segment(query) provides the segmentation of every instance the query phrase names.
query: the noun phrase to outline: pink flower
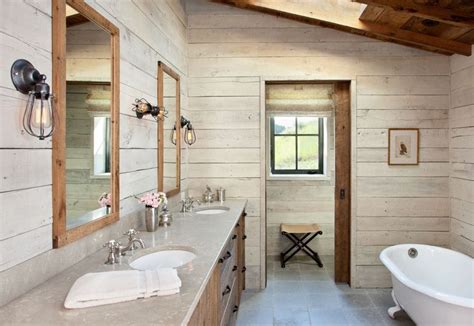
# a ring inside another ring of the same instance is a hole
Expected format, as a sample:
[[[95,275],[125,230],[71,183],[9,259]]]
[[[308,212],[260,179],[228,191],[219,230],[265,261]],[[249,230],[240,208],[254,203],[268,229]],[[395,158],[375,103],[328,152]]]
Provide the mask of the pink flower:
[[[110,193],[103,193],[99,198],[98,202],[101,208],[102,207],[111,206],[112,204],[112,197]]]
[[[167,201],[166,194],[162,192],[157,192],[159,193],[150,192],[152,193],[147,193],[138,198],[139,202],[144,203],[146,207],[151,207],[155,208],[159,207],[162,203],[167,203]]]

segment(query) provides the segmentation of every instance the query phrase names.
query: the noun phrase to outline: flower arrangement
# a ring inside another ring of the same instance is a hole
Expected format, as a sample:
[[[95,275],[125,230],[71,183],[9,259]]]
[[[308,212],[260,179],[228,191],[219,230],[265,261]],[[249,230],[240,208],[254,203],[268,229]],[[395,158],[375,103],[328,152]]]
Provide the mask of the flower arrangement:
[[[146,207],[150,207],[155,208],[159,207],[162,204],[167,204],[167,198],[165,193],[164,192],[160,192],[154,193],[156,192],[150,192],[152,193],[147,193],[137,199],[142,203],[144,203]]]
[[[103,193],[99,198],[98,202],[100,206],[101,207],[110,207],[112,204],[112,195],[109,193]]]

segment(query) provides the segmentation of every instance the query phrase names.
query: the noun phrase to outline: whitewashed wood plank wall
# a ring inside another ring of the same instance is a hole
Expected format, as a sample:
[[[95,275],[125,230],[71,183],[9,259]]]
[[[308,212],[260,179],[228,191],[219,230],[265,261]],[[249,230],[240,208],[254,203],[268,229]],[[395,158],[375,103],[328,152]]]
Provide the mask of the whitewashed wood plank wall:
[[[247,248],[251,287],[263,287],[265,268],[265,231],[264,211],[260,211],[260,180],[265,177],[258,169],[260,149],[260,129],[255,120],[260,118],[261,81],[274,79],[309,80],[341,79],[353,81],[356,137],[353,141],[355,156],[353,164],[356,196],[354,203],[356,211],[352,226],[355,231],[352,268],[354,287],[390,286],[389,274],[378,259],[379,251],[389,245],[406,242],[430,243],[445,246],[449,246],[449,132],[448,117],[450,88],[450,63],[447,57],[323,28],[310,26],[296,22],[199,0],[186,1],[188,17],[189,91],[189,107],[193,119],[210,123],[198,130],[198,142],[191,148],[189,181],[190,189],[200,193],[209,177],[212,184],[226,186],[231,197],[250,198]],[[421,128],[420,166],[388,166],[386,162],[387,152],[387,131],[388,127],[408,127]],[[230,169],[228,162],[232,162],[232,171],[241,171],[233,176],[216,173]]]
[[[473,257],[474,253],[474,56],[466,57],[455,55],[451,57],[451,105],[449,113],[450,139],[450,197],[451,235],[450,239],[451,247]]]
[[[0,15],[0,68],[2,72],[0,79],[0,107],[3,113],[0,124],[0,306],[99,249],[102,243],[120,234],[121,229],[134,226],[135,219],[126,215],[141,207],[133,196],[157,188],[156,139],[156,123],[151,119],[138,120],[130,108],[135,98],[145,97],[152,102],[157,102],[156,84],[157,61],[161,60],[175,69],[181,76],[182,109],[185,115],[187,108],[187,36],[186,32],[187,20],[181,0],[142,1],[86,0],[89,4],[120,28],[120,102],[120,151],[121,221],[90,236],[58,250],[52,250],[51,167],[51,139],[43,141],[35,140],[23,131],[20,122],[27,98],[15,90],[8,74],[11,65],[15,59],[24,58],[30,61],[51,80],[51,0],[35,0],[15,1],[2,1]],[[18,19],[18,12],[22,13],[22,19]]]

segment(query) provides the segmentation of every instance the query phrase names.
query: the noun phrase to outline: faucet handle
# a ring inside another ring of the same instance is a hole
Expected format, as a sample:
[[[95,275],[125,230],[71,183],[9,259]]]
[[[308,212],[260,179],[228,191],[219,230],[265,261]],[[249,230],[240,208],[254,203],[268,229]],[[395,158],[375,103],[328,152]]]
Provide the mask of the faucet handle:
[[[106,247],[110,249],[110,251],[112,251],[119,248],[121,244],[119,244],[121,243],[115,240],[111,240],[109,241],[103,245],[104,249]]]
[[[127,235],[129,238],[130,239],[134,237],[136,235],[140,233],[140,232],[132,228],[130,229],[123,234],[123,235]]]

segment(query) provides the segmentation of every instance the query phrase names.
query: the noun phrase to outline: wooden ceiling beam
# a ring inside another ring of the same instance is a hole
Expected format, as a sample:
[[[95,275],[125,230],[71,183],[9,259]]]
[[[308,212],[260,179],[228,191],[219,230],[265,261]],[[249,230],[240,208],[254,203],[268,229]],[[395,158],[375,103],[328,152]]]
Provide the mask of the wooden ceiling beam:
[[[422,18],[433,20],[461,27],[474,27],[474,15],[468,12],[440,7],[439,5],[433,5],[419,4],[412,0],[353,0],[351,1],[373,6],[377,6],[391,9],[397,12],[408,14]]]
[[[87,18],[80,14],[74,14],[66,17],[66,26],[69,27],[70,27],[82,24],[89,22],[89,21]]]
[[[322,26],[369,37],[385,41],[389,41],[419,48],[428,51],[450,55],[455,53],[469,56],[471,53],[471,45],[464,43],[400,29],[376,23],[363,21],[359,20],[360,8],[360,4],[351,2],[323,1],[302,0],[298,1],[264,0],[213,0],[214,2],[223,3],[246,9],[262,12],[295,20],[314,25]]]

